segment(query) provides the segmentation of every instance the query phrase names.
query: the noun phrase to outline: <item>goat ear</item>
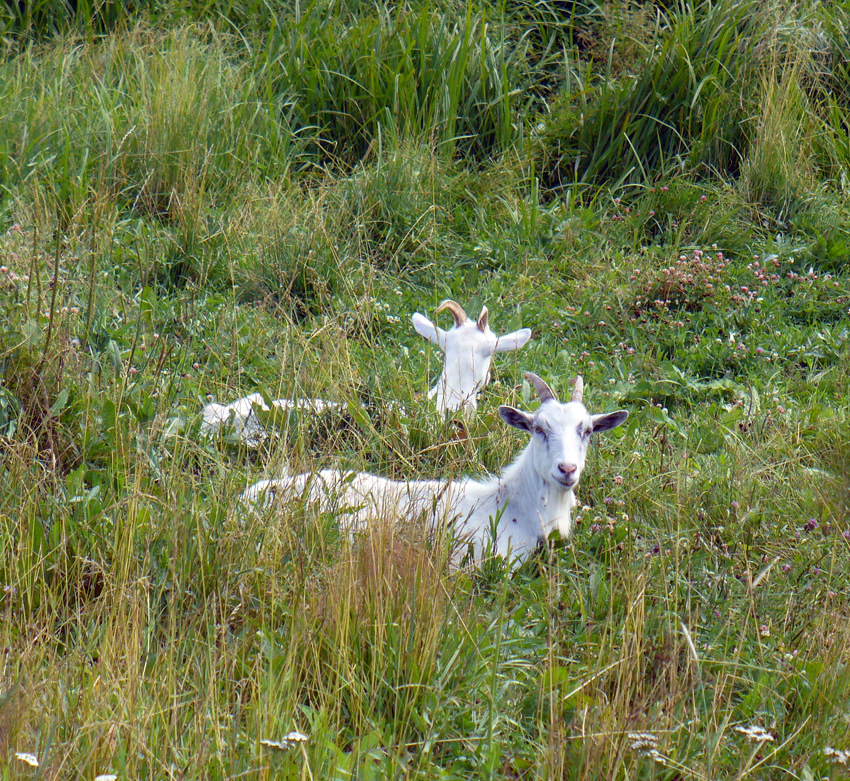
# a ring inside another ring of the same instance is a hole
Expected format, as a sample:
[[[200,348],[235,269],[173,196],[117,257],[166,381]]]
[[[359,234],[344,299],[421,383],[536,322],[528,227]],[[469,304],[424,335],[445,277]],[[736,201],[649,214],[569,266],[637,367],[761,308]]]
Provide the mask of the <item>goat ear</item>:
[[[533,415],[531,414],[506,405],[499,406],[499,413],[504,422],[510,426],[526,431],[530,432],[532,428]]]
[[[528,342],[532,335],[532,330],[528,328],[524,328],[514,332],[497,337],[495,352],[506,352],[519,350]]]
[[[629,412],[622,410],[610,413],[593,415],[591,416],[592,424],[592,429],[594,433],[604,431],[618,427],[627,419]]]
[[[445,350],[446,346],[446,332],[435,325],[431,320],[419,313],[415,313],[412,317],[412,323],[416,331],[427,340]]]

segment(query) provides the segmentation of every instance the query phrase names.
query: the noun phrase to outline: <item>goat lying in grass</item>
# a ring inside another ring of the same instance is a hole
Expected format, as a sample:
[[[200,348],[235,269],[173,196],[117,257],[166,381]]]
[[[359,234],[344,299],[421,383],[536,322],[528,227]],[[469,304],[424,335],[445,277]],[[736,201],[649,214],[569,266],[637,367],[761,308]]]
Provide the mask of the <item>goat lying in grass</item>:
[[[202,411],[203,418],[200,429],[201,435],[212,436],[224,426],[236,438],[249,447],[258,447],[266,440],[267,432],[257,414],[258,409],[264,412],[269,412],[270,408],[260,393],[253,393],[227,405],[213,402],[205,406]],[[300,413],[316,416],[328,413],[344,415],[348,409],[345,403],[309,398],[306,399],[279,399],[271,401],[272,408],[279,411]]]
[[[366,473],[347,473],[331,469],[273,480],[263,480],[248,488],[239,499],[257,510],[271,505],[275,497],[304,498],[323,512],[338,512],[343,526],[353,531],[365,529],[372,520],[383,518],[400,519],[426,518],[432,530],[450,523],[462,548],[471,545],[477,562],[492,543],[495,552],[510,559],[521,559],[546,542],[552,530],[557,530],[566,538],[572,530],[571,509],[575,503],[574,491],[583,470],[591,435],[622,425],[629,414],[625,411],[591,415],[582,403],[583,381],[579,375],[570,402],[561,404],[544,380],[529,372],[525,376],[534,384],[542,404],[533,414],[503,405],[498,411],[506,424],[530,433],[532,438],[520,455],[496,477],[481,481],[465,477],[453,481],[431,480],[395,481]]]
[[[439,328],[430,320],[419,313],[412,315],[412,322],[416,331],[441,349],[444,354],[444,363],[440,378],[428,394],[429,398],[436,398],[436,408],[440,412],[461,410],[467,412],[477,409],[477,394],[489,382],[492,357],[497,352],[515,351],[524,346],[533,333],[527,328],[497,337],[489,327],[487,307],[482,308],[477,321],[470,320],[461,306],[452,300],[444,300],[436,310],[437,314],[447,309],[454,316],[455,326],[448,331]]]
[[[498,338],[489,328],[487,307],[483,308],[477,321],[471,322],[460,305],[448,299],[437,308],[437,313],[447,310],[452,312],[456,324],[449,332],[439,328],[420,313],[413,314],[412,321],[416,331],[441,348],[445,354],[444,364],[439,381],[429,393],[429,398],[436,398],[436,405],[439,412],[458,410],[472,411],[477,407],[477,393],[487,384],[492,357],[495,353],[518,350],[530,339],[532,330],[525,328]],[[223,426],[238,440],[250,447],[257,447],[265,440],[267,433],[256,413],[257,409],[268,413],[269,408],[260,393],[254,393],[226,405],[214,402],[205,406],[202,411],[201,434],[208,436],[216,434]],[[280,399],[270,402],[274,409],[290,412],[295,411],[314,416],[325,414],[346,415],[348,408],[346,403],[309,399]]]

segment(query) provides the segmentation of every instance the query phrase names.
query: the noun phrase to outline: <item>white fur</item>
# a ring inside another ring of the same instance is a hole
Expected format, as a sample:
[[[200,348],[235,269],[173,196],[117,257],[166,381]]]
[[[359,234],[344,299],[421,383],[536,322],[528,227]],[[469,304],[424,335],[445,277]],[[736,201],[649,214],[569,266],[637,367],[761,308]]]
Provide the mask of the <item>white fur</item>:
[[[495,353],[518,350],[532,337],[532,331],[527,328],[498,337],[489,327],[485,308],[477,321],[469,319],[462,323],[457,323],[448,331],[443,330],[422,314],[416,312],[411,318],[416,331],[444,352],[444,363],[440,377],[429,393],[429,398],[435,398],[437,410],[442,413],[459,410],[469,413],[477,408],[477,394],[489,383],[492,358]]]
[[[257,409],[266,412],[270,409],[260,393],[254,393],[226,405],[214,402],[205,406],[202,411],[203,418],[200,430],[202,435],[213,436],[223,427],[249,447],[259,447],[267,437],[267,432],[256,413]],[[274,409],[290,412],[303,412],[313,415],[319,415],[328,412],[344,414],[347,409],[346,404],[319,399],[278,399],[270,402]]]
[[[620,425],[629,414],[624,411],[591,416],[581,402],[562,403],[550,398],[532,414],[504,406],[499,411],[506,423],[531,433],[531,440],[517,458],[497,476],[484,480],[465,478],[450,481],[432,480],[394,481],[367,473],[348,473],[330,469],[272,480],[263,480],[249,487],[240,497],[242,502],[258,510],[271,506],[276,497],[302,497],[324,512],[337,512],[345,528],[354,531],[365,529],[372,520],[383,518],[408,520],[425,517],[432,529],[451,523],[460,545],[456,560],[470,544],[477,562],[486,550],[495,521],[495,553],[510,559],[522,559],[548,540],[551,531],[558,530],[562,537],[568,537],[572,529],[571,509],[575,503],[574,491],[583,470],[591,433]]]
[[[436,408],[442,413],[455,410],[474,411],[477,407],[477,394],[489,381],[492,358],[495,353],[518,350],[531,338],[532,332],[527,328],[498,337],[490,330],[485,306],[477,321],[469,320],[446,331],[434,325],[429,319],[418,313],[411,317],[416,331],[441,348],[444,353],[444,363],[440,378],[428,394],[429,398],[436,398]],[[269,436],[256,413],[257,409],[266,412],[270,410],[260,393],[254,393],[228,404],[213,402],[205,406],[202,411],[201,435],[213,436],[222,428],[248,447],[258,448]],[[304,399],[278,399],[271,402],[274,409],[306,413],[313,416],[330,413],[343,415],[348,411],[345,403],[308,398]],[[388,406],[393,407],[396,402],[390,402]]]

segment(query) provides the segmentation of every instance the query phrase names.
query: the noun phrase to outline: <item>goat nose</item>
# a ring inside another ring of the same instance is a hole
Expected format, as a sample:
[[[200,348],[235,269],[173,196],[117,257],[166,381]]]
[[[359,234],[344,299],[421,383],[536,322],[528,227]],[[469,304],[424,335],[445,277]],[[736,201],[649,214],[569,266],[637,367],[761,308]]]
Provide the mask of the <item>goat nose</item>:
[[[570,477],[575,473],[577,469],[577,464],[562,462],[558,464],[558,471],[566,477]]]

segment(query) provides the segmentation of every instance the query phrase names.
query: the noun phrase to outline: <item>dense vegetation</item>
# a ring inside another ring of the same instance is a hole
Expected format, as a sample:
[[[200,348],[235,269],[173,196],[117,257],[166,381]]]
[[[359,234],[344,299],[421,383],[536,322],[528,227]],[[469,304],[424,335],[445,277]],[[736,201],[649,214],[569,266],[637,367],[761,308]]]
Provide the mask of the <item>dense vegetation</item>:
[[[394,6],[360,0],[92,3],[8,3],[0,13],[0,628],[0,770],[3,778],[420,778],[832,778],[847,773],[850,744],[850,265],[850,5],[720,0],[698,3],[414,0]],[[561,392],[581,372],[591,411],[629,408],[628,424],[596,441],[583,481],[575,535],[515,572],[496,559],[471,572],[445,566],[446,546],[403,524],[349,539],[334,521],[295,501],[264,520],[247,522],[234,497],[261,476],[331,464],[408,477],[494,472],[525,444],[495,413],[499,402],[534,407],[524,370],[536,371]],[[426,397],[440,357],[413,332],[408,318],[447,297],[489,311],[496,331],[532,326],[536,336],[520,353],[498,357],[476,417],[463,427],[435,416]],[[271,397],[307,395],[351,402],[349,420],[290,419],[260,451],[198,437],[200,409],[211,398],[228,401],[260,388]],[[296,728],[310,739],[288,750],[268,745]]]

